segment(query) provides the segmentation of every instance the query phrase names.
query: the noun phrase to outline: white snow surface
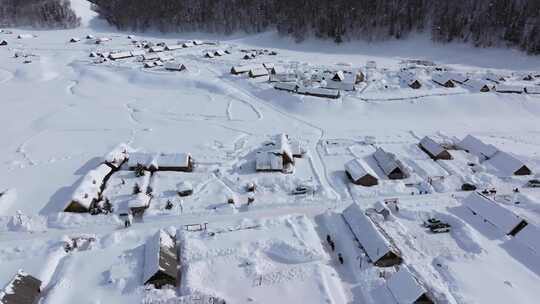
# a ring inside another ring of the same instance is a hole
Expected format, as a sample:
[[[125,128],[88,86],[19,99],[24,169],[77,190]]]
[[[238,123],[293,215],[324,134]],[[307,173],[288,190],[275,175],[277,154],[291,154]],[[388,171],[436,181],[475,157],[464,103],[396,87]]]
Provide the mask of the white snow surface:
[[[383,42],[347,42],[337,46],[331,41],[308,40],[300,44],[271,32],[255,35],[237,34],[225,37],[200,33],[171,34],[126,32],[111,28],[91,10],[86,0],[71,0],[82,21],[81,28],[64,30],[5,29],[0,35],[9,44],[0,48],[0,103],[5,114],[0,121],[3,138],[0,151],[0,284],[4,287],[20,268],[43,281],[42,304],[155,303],[197,297],[217,297],[231,303],[397,303],[385,284],[396,275],[396,270],[375,268],[359,247],[340,212],[351,204],[366,212],[387,199],[398,200],[399,210],[384,216],[371,214],[379,229],[389,236],[402,255],[406,268],[439,303],[506,303],[537,304],[539,296],[540,269],[537,228],[540,224],[540,191],[525,186],[530,179],[540,179],[540,97],[536,94],[513,94],[479,91],[482,84],[492,88],[503,77],[506,85],[522,89],[539,87],[540,78],[523,82],[523,74],[538,75],[540,58],[528,56],[515,50],[492,48],[481,49],[461,44],[434,44],[424,35]],[[154,289],[142,287],[146,242],[161,229],[177,232],[182,278],[177,288]],[[479,190],[497,188],[496,207],[489,205],[487,215],[501,209],[530,223],[514,237],[504,235],[515,221],[493,220],[499,229],[465,207],[462,183],[474,184]],[[158,154],[194,156],[194,172],[147,172],[140,178],[122,162],[139,151],[150,151],[149,165]],[[271,151],[278,143],[280,153],[301,154],[290,173],[254,171],[258,151]],[[96,215],[61,212],[75,194],[89,193],[88,199],[109,200],[114,212]],[[344,172],[346,162],[360,158],[381,180],[373,187],[351,186]],[[287,87],[312,94],[331,93],[336,100],[274,89],[267,77],[249,78],[247,71],[274,67],[286,72]],[[403,180],[388,180],[372,155],[380,147],[396,155],[409,176]],[[126,230],[118,215],[126,211],[136,188],[153,196],[144,215]],[[362,71],[367,81],[355,85],[354,91],[324,89],[336,71]],[[534,173],[530,176],[503,174],[492,164],[500,150],[527,165]],[[417,145],[425,135],[448,146],[453,159],[432,161]],[[432,82],[436,66],[448,71],[448,77],[470,80],[447,89]],[[449,234],[433,234],[421,224],[431,216],[453,225]],[[65,252],[66,240],[92,235],[94,245]],[[402,68],[423,84],[419,90],[411,89],[400,78]],[[136,46],[145,43],[168,45],[171,49],[154,54]],[[109,172],[104,160],[115,170],[100,194],[99,180]],[[275,56],[261,54],[247,61],[242,56],[263,49],[275,51]],[[191,185],[194,194],[180,198],[177,193],[181,185]],[[477,138],[470,149],[458,143],[469,134]],[[225,50],[230,54],[205,60],[204,53]],[[164,68],[164,61],[187,70],[170,72]],[[110,61],[107,56],[129,51],[129,57]],[[410,63],[417,60],[434,61],[433,68]],[[241,66],[245,74],[233,75],[230,68]],[[327,244],[327,234],[335,241],[335,251]],[[143,60],[160,62],[144,69]],[[345,258],[342,266],[337,259],[338,252]],[[70,37],[80,37],[81,41],[70,43]]]

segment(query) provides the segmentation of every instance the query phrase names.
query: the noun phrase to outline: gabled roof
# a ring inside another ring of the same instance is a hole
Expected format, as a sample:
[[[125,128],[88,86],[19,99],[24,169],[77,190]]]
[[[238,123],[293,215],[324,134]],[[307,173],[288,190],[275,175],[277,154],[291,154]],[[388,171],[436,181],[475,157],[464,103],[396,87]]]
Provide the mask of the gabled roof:
[[[259,64],[254,64],[256,65],[251,65],[235,66],[231,68],[231,73],[236,74],[244,73],[248,72],[253,69],[263,68],[265,67]]]
[[[340,81],[328,80],[325,88],[332,89],[347,91],[354,91],[355,89],[355,84],[354,82],[346,81],[347,80]]]
[[[276,75],[280,75],[287,74],[287,69],[281,66],[275,66],[271,67],[271,73]]]
[[[463,200],[463,205],[465,206],[482,218],[489,222],[500,230],[507,234],[511,233],[514,229],[520,225],[523,219],[508,209],[504,208],[499,204],[485,196],[477,192],[473,192]]]
[[[377,162],[378,164],[386,175],[390,175],[391,173],[397,169],[404,171],[402,167],[401,163],[397,158],[395,154],[388,152],[383,149],[379,147],[378,147],[373,156]]]
[[[426,135],[420,142],[420,145],[433,156],[437,156],[446,151],[441,145]]]
[[[411,304],[416,303],[416,301],[426,293],[426,290],[406,267],[400,267],[399,271],[393,274],[391,278],[387,282],[387,286],[391,293],[395,299],[399,304]]]
[[[331,79],[331,80],[336,81],[343,81],[345,80],[345,76],[343,71],[337,71],[333,76]]]
[[[166,49],[164,47],[160,46],[154,46],[150,48],[150,52],[162,52]]]
[[[283,155],[270,151],[259,151],[256,155],[256,171],[283,171]]]
[[[525,87],[525,92],[528,94],[540,94],[540,86],[529,86]]]
[[[142,189],[143,192],[136,194],[135,194],[129,199],[128,203],[128,207],[131,208],[146,208],[148,207],[150,203],[151,197],[144,193],[147,189]]]
[[[6,286],[3,291],[0,291],[0,303],[5,304],[35,304],[40,296],[41,282],[40,280],[20,270],[14,277]]]
[[[495,146],[486,144],[477,138],[471,135],[467,135],[462,141],[456,145],[460,148],[466,150],[475,155],[481,158],[487,159],[493,156],[499,150]]]
[[[130,51],[131,55],[134,56],[140,56],[145,55],[145,51],[143,50],[134,50]]]
[[[496,169],[500,175],[506,177],[510,176],[515,175],[518,170],[519,170],[526,165],[523,162],[512,155],[503,151],[499,151],[493,155],[490,159],[485,162],[488,163]]]
[[[169,276],[176,278],[177,276],[177,254],[175,242],[169,234],[162,230],[160,230],[148,240],[145,245],[145,257],[143,273],[143,281],[145,284],[156,274],[160,271]]]
[[[250,77],[257,77],[264,76],[268,75],[268,71],[266,68],[262,67],[258,67],[251,69],[249,72]]]
[[[367,175],[370,175],[376,178],[378,178],[376,174],[363,160],[359,159],[354,159],[352,160],[351,160],[345,164],[345,170],[348,172],[352,179],[356,181],[362,178]]]
[[[442,73],[434,73],[432,76],[432,80],[437,83],[441,85],[446,85],[448,84],[453,85],[453,82],[449,74],[449,73],[444,72]]]
[[[340,97],[340,92],[339,90],[324,88],[303,87],[299,87],[297,91],[300,94],[310,95],[313,96],[327,98],[331,98],[336,99]]]
[[[158,166],[161,167],[188,167],[190,164],[191,155],[188,153],[170,153],[166,154],[164,153],[160,153],[160,154],[156,156],[155,161],[156,161]]]
[[[372,221],[361,209],[356,203],[353,203],[343,211],[343,216],[354,234],[362,246],[372,262],[376,262],[388,253],[393,251],[393,247],[389,241],[385,238]]]
[[[179,49],[183,48],[183,45],[181,44],[177,44],[173,45],[169,44],[166,44],[165,47],[165,49],[170,51]]]
[[[143,56],[143,60],[147,61],[150,60],[155,60],[159,59],[159,55],[155,53],[147,53],[149,54],[144,54]]]
[[[113,60],[128,58],[133,56],[130,51],[125,51],[121,52],[118,52],[110,53],[108,57]]]
[[[166,70],[175,71],[181,71],[186,69],[185,65],[181,63],[173,62],[168,62],[165,64],[165,68]]]
[[[292,160],[293,158],[293,154],[292,150],[288,136],[284,133],[283,133],[276,135],[274,142],[275,146],[274,147],[275,152],[276,152],[285,156]]]
[[[522,93],[524,92],[524,88],[523,86],[511,85],[501,84],[499,84],[495,86],[495,90],[496,92],[507,93]]]
[[[540,255],[540,226],[529,224],[519,232],[515,237],[519,242],[528,247],[539,255]]]
[[[292,92],[297,90],[298,88],[299,87],[297,83],[292,83],[294,82],[289,83],[285,82],[279,82],[274,85],[275,90],[276,89],[281,90],[288,91]]]

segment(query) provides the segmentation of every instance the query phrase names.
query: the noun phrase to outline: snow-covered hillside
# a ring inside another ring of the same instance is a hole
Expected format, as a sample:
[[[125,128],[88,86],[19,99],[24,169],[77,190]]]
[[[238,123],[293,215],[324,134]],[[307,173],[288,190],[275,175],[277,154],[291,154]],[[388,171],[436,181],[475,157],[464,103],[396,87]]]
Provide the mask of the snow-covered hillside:
[[[71,1],[84,25],[75,30],[42,31],[22,29],[1,29],[0,38],[8,44],[0,47],[0,104],[2,108],[0,158],[0,285],[10,295],[10,280],[21,270],[41,280],[41,303],[199,303],[197,299],[246,303],[411,303],[422,294],[438,303],[537,303],[540,293],[535,287],[540,281],[540,190],[529,181],[540,178],[540,93],[540,58],[502,49],[476,49],[461,45],[434,46],[422,36],[406,41],[369,44],[352,43],[339,46],[314,40],[297,45],[272,33],[224,38],[202,34],[170,35],[117,32],[95,18],[86,1]],[[372,237],[362,243],[341,212],[351,204],[358,204],[377,240],[394,249],[402,261],[384,268],[369,255]],[[161,229],[171,236],[178,267],[166,273],[177,283],[157,289],[146,283],[145,269],[161,269],[147,252],[160,253],[155,234]],[[473,211],[466,185],[476,187],[492,207],[484,214]],[[450,157],[437,159],[425,151],[439,148],[418,146],[424,135],[433,139]],[[431,230],[423,223],[433,218],[452,227],[448,232],[443,224]],[[347,175],[344,165],[355,158],[359,165]],[[233,75],[230,68],[248,66],[246,74]],[[340,95],[337,99],[311,96],[315,92]],[[519,231],[508,236],[503,221]],[[125,228],[128,211],[134,216],[132,226]],[[441,78],[452,82],[452,88],[441,85]],[[275,90],[277,83],[294,91]],[[362,81],[346,82],[361,73]],[[397,168],[404,175],[394,180]],[[476,138],[460,142],[470,133]]]

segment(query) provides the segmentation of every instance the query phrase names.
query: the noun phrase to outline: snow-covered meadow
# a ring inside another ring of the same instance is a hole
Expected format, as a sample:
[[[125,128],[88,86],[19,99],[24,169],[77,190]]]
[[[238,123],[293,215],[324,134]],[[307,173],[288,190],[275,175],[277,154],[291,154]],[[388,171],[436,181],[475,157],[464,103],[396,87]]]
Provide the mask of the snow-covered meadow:
[[[404,41],[335,44],[313,40],[297,45],[272,33],[249,36],[216,37],[205,34],[168,35],[119,32],[96,20],[84,1],[73,1],[84,26],[73,30],[42,31],[16,28],[0,32],[0,38],[9,44],[0,47],[0,103],[4,114],[0,122],[3,137],[0,158],[0,288],[7,285],[20,268],[41,281],[41,303],[92,303],[196,303],[196,297],[215,297],[233,303],[413,303],[400,298],[400,291],[412,286],[402,283],[397,274],[410,273],[435,303],[538,303],[540,274],[540,188],[529,187],[529,180],[540,179],[540,94],[530,94],[540,87],[540,58],[505,49],[477,49],[462,45],[435,45],[420,36]],[[316,80],[340,70],[362,72],[366,78],[351,91],[342,90],[338,99],[323,98],[277,90],[267,76],[252,78],[246,74],[232,75],[231,67],[247,65],[284,67],[303,85],[321,87],[328,82]],[[340,213],[351,204],[358,204],[381,233],[400,251],[403,262],[395,267],[375,267]],[[160,228],[175,236],[179,265],[177,286],[155,289],[144,284],[145,246]],[[163,153],[188,153],[193,159],[193,171],[146,170],[142,176],[125,162],[100,185],[86,186],[90,173],[113,155],[143,153],[156,158]],[[496,189],[497,193],[486,192],[494,203],[529,223],[523,231],[509,237],[463,204],[470,192],[463,191],[463,184],[475,185],[478,191]],[[99,214],[63,212],[74,197],[89,194],[112,205],[112,213]],[[377,178],[377,184],[370,187],[352,184],[345,172],[345,163],[359,158],[365,171]],[[406,175],[404,179],[391,179],[374,155],[379,148],[396,155]],[[274,172],[256,171],[260,154],[276,153],[285,159],[292,150],[290,166]],[[149,204],[143,216],[137,216],[131,227],[125,229],[122,214],[128,211],[136,194],[148,195]],[[434,160],[417,144],[428,135],[447,149],[452,158]],[[494,151],[485,157],[464,148],[461,140],[471,133]],[[422,224],[433,217],[452,225],[450,233],[433,233]],[[466,76],[469,80],[449,88],[436,83],[441,73]],[[422,85],[419,89],[410,88],[403,71],[412,71]],[[533,172],[523,176],[513,175],[515,160]],[[127,59],[103,59],[109,53],[129,52]],[[510,87],[529,88],[520,94],[502,93]],[[171,62],[185,65],[185,70],[171,72]],[[158,43],[168,46],[188,45],[161,52]],[[490,92],[479,92],[478,84],[488,84]],[[242,57],[260,51],[252,60]],[[157,51],[143,48],[149,42]]]

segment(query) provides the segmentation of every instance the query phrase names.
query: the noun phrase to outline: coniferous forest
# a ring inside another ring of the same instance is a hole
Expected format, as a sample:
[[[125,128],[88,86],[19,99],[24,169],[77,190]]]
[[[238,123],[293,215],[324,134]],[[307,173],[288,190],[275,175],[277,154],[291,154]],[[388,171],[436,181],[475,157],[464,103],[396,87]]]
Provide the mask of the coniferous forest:
[[[310,36],[334,40],[338,43],[343,41],[361,39],[370,41],[392,38],[400,39],[412,32],[428,32],[433,40],[441,42],[461,41],[484,47],[506,45],[516,46],[530,53],[540,53],[540,1],[535,0],[350,0],[212,0],[93,0],[96,11],[111,24],[119,28],[142,31],[152,29],[168,32],[179,31],[203,31],[228,34],[239,31],[254,33],[276,28],[280,34],[289,35],[300,41]]]
[[[71,4],[69,0],[0,0],[0,26],[6,27],[9,26],[30,26],[38,28],[71,28],[79,26],[80,20],[71,8]]]

